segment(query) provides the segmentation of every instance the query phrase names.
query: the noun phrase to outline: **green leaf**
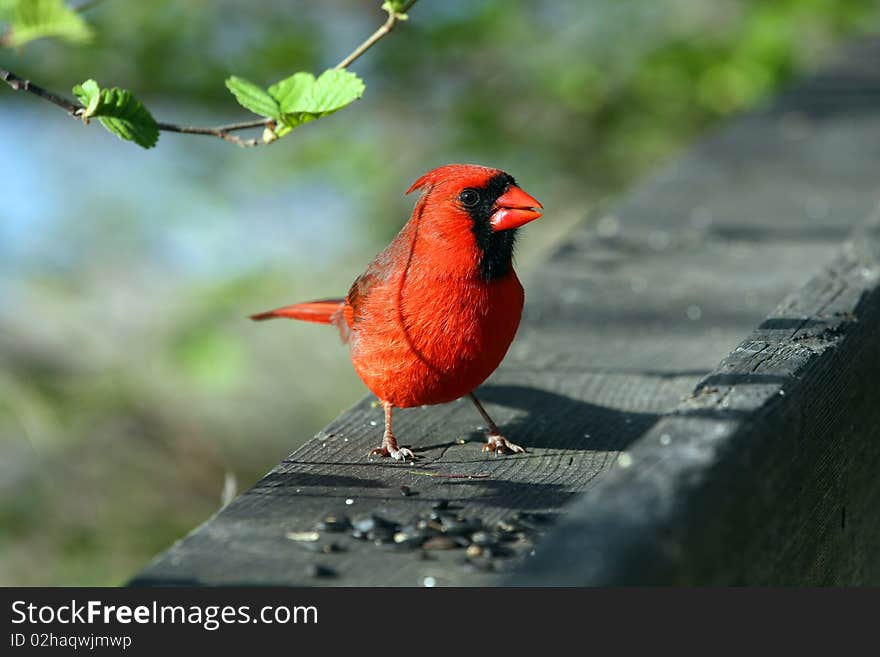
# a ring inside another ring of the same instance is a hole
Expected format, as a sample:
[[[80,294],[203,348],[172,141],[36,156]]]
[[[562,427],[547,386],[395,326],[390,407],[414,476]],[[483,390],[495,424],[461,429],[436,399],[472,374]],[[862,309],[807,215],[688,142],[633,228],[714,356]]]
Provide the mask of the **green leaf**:
[[[93,115],[97,107],[100,100],[100,87],[94,79],[90,79],[79,85],[73,86],[73,93],[80,102],[86,108],[81,116],[86,119]]]
[[[80,14],[71,9],[61,0],[2,0],[0,7],[0,19],[8,23],[8,29],[3,38],[3,45],[17,48],[37,39],[48,37],[58,37],[74,43],[86,43],[92,38],[92,31]]]
[[[132,141],[145,148],[151,148],[156,144],[159,134],[157,122],[146,108],[130,91],[118,88],[101,89],[95,80],[90,79],[73,88],[73,93],[85,107],[81,115],[86,122],[91,118],[98,118],[106,129],[123,139]]]
[[[282,115],[280,121],[281,123],[276,132],[279,137],[286,135],[293,129],[303,124],[318,118],[323,115],[305,112],[297,112]]]
[[[323,73],[316,81],[313,87],[311,97],[311,106],[304,110],[325,115],[336,111],[346,106],[363,95],[365,88],[363,81],[355,74],[348,71],[331,69]]]
[[[226,84],[241,105],[258,115],[275,119],[278,124],[268,137],[264,133],[264,142],[268,143],[287,134],[300,125],[335,112],[361,97],[365,89],[364,83],[356,74],[343,70],[328,70],[316,79],[310,72],[299,72],[274,84],[265,90],[246,80],[233,76],[227,79]]]
[[[365,86],[362,80],[355,74],[342,70],[328,70],[316,79],[310,73],[298,73],[277,83],[269,88],[269,93],[275,97],[281,107],[280,129],[276,131],[279,137],[284,135],[295,127],[330,114],[341,109],[362,96]]]
[[[315,78],[311,73],[299,72],[280,81],[269,87],[268,92],[277,102],[280,108],[280,113],[301,112],[308,102],[308,98],[315,83]]]
[[[156,145],[159,135],[157,122],[143,105],[130,91],[117,88],[103,91],[102,102],[95,114],[107,129],[123,139],[132,141],[145,148],[150,148]]]
[[[232,92],[239,104],[258,115],[278,119],[281,113],[278,103],[275,98],[258,86],[248,80],[235,76],[231,76],[225,82],[228,89]]]

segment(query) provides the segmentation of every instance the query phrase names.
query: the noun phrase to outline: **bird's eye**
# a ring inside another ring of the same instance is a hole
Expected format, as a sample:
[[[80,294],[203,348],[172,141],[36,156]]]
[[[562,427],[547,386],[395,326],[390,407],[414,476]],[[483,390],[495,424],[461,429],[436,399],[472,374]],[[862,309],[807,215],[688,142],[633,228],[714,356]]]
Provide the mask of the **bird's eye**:
[[[480,193],[473,189],[469,188],[462,191],[459,196],[459,200],[463,206],[470,208],[474,207],[480,202]]]

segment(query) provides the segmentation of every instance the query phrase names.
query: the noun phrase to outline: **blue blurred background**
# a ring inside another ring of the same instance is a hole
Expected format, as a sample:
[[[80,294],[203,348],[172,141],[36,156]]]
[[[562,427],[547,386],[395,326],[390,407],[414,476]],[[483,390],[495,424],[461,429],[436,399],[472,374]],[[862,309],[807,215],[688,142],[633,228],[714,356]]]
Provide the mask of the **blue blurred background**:
[[[165,133],[150,152],[67,118],[57,107],[5,87],[0,90],[0,541],[0,584],[117,584],[219,507],[224,486],[245,488],[365,392],[334,332],[292,323],[253,325],[247,314],[299,300],[339,295],[408,218],[414,200],[402,193],[423,171],[447,162],[475,162],[506,169],[548,209],[545,218],[526,229],[518,264],[526,273],[589,208],[665,161],[721,117],[760,104],[794,76],[824,60],[838,43],[878,27],[878,5],[874,0],[552,0],[420,0],[409,20],[352,66],[368,84],[363,99],[331,117],[308,124],[273,146],[245,150],[213,138]],[[267,85],[300,69],[317,73],[333,65],[383,22],[379,1],[105,0],[84,14],[97,33],[91,45],[74,46],[49,39],[0,53],[0,66],[67,96],[72,85],[90,77],[135,91],[159,120],[208,126],[249,118],[222,85],[230,73]]]

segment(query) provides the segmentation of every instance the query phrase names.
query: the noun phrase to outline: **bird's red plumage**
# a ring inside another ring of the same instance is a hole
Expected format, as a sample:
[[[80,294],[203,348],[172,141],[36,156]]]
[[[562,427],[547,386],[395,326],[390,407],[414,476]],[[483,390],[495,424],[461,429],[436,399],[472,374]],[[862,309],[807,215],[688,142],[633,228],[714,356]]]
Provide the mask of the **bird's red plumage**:
[[[480,167],[445,167],[423,177],[416,185],[428,187],[409,221],[387,249],[378,256],[353,286],[346,300],[352,363],[363,381],[380,398],[400,407],[448,402],[467,394],[483,382],[500,364],[518,328],[524,300],[523,290],[512,268],[507,276],[488,282],[481,277],[479,266],[480,254],[467,212],[455,206],[454,200],[463,188],[481,186],[499,171]]]
[[[451,165],[435,169],[418,180],[410,190],[424,189],[409,221],[386,249],[378,254],[352,286],[345,300],[331,300],[295,305],[253,316],[257,319],[284,317],[336,324],[348,339],[352,363],[365,384],[381,400],[399,408],[452,401],[473,391],[498,367],[513,340],[519,324],[524,300],[523,289],[512,267],[502,268],[500,275],[488,277],[480,262],[486,253],[479,243],[473,217],[459,200],[463,189],[480,189],[501,176],[513,187],[513,179],[500,170],[472,165]],[[516,188],[517,193],[531,201],[535,200]]]

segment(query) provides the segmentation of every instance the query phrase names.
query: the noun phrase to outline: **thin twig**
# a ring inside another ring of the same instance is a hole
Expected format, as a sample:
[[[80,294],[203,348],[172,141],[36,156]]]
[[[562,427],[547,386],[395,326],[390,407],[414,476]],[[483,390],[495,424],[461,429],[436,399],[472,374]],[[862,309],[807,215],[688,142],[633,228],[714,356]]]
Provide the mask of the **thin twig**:
[[[160,131],[211,136],[242,146],[249,147],[270,143],[256,138],[246,139],[230,134],[236,131],[264,127],[274,128],[275,124],[273,119],[265,118],[213,127],[204,127],[186,126],[163,122],[157,124]],[[5,69],[0,69],[0,78],[8,84],[13,90],[29,92],[66,110],[72,115],[78,117],[85,108],[80,104],[49,91]],[[334,69],[344,69],[360,57],[376,43],[390,33],[401,18],[418,0],[409,0],[400,11],[389,10],[387,19],[383,25],[338,64]],[[104,0],[88,0],[75,8],[79,11],[84,11]]]
[[[405,14],[418,0],[411,0],[399,11],[388,10],[388,17],[384,24],[380,27],[351,53],[336,65],[335,69],[345,69],[361,56],[376,43],[390,33],[399,21],[401,16]]]
[[[271,119],[260,119],[251,121],[215,127],[204,127],[182,126],[162,122],[158,123],[159,130],[186,134],[192,134],[214,136],[238,145],[248,147],[260,145],[264,142],[255,138],[249,139],[244,139],[228,133],[236,131],[260,127],[274,127],[274,121]]]
[[[83,108],[83,106],[46,90],[28,80],[21,78],[10,71],[4,69],[0,69],[0,79],[6,82],[13,90],[29,92],[50,102],[66,110],[72,115],[77,115]]]

